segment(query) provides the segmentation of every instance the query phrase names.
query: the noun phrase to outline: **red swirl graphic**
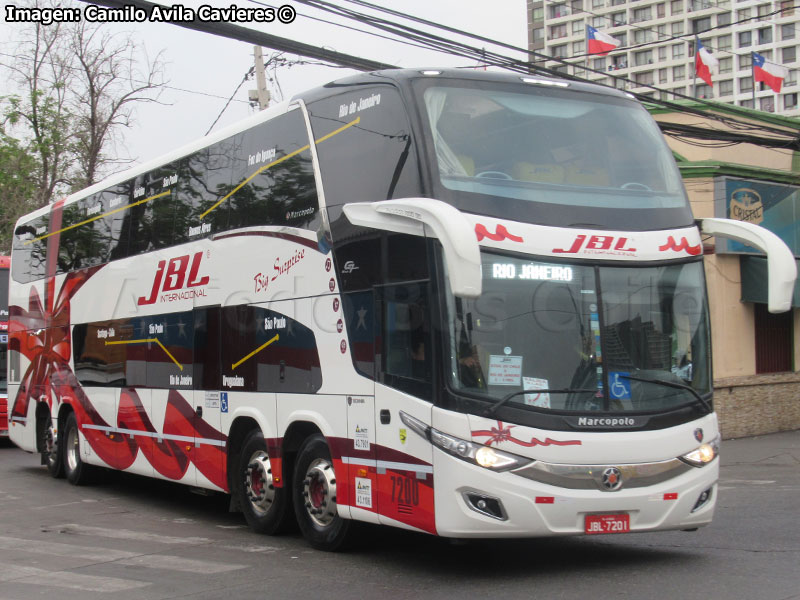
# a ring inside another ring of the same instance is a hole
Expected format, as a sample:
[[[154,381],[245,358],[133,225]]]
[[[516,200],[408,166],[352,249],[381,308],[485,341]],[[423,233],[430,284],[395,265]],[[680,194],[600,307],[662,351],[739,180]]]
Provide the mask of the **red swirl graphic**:
[[[488,238],[493,241],[501,241],[505,239],[516,242],[524,242],[523,238],[509,233],[504,225],[500,224],[497,225],[496,230],[494,234],[488,231],[486,227],[482,224],[477,224],[475,230],[478,241],[482,241],[484,238]]]
[[[471,431],[472,437],[481,437],[488,436],[489,438],[485,443],[488,447],[494,443],[498,445],[502,442],[510,442],[524,447],[547,446],[563,446],[582,445],[581,440],[568,440],[564,441],[554,440],[548,437],[543,441],[533,437],[528,441],[521,440],[512,436],[510,431],[515,427],[514,425],[504,426],[503,422],[498,420],[497,428],[493,427],[489,430],[483,430]]]
[[[689,255],[694,256],[700,255],[702,252],[702,248],[701,243],[691,247],[686,237],[682,237],[679,245],[672,236],[669,236],[666,243],[658,248],[661,253],[670,250],[677,252],[686,251]]]

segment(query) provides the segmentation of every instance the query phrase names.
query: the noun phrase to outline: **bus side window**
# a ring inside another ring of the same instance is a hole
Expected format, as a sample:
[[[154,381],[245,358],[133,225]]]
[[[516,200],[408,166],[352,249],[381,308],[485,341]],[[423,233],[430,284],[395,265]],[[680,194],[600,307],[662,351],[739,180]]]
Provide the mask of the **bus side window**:
[[[205,308],[199,308],[194,311],[194,389],[220,390],[220,359],[221,337],[220,333],[221,321],[221,310],[219,306]]]
[[[194,342],[194,318],[192,312],[180,312],[150,317],[146,334],[151,341],[147,343],[146,386],[152,388],[193,389]]]
[[[235,305],[222,308],[222,329],[224,340],[221,350],[221,374],[222,382],[221,389],[225,391],[257,391],[257,361],[247,357],[260,346],[257,342],[259,325],[263,329],[263,322],[259,323],[256,314],[255,307],[247,305]]]
[[[432,400],[432,342],[429,306],[429,285],[423,282],[411,282],[383,287],[380,291],[381,315],[381,366],[380,380],[387,385],[426,399]]]
[[[233,181],[234,189],[247,180],[227,201],[230,205],[228,229],[268,225],[287,225],[309,229],[316,229],[318,218],[318,206],[315,181],[306,126],[300,110],[294,110],[234,136]]]
[[[131,231],[129,256],[135,255],[172,246],[176,242],[173,234],[175,209],[177,190],[174,184],[176,180],[180,160],[153,170],[136,178],[133,189],[131,213],[133,227]]]
[[[119,323],[112,321],[105,322],[76,324],[72,329],[72,345],[75,374],[82,386],[91,387],[123,387],[127,385],[126,381],[125,370],[126,351],[123,345],[107,345],[109,330],[121,331]]]
[[[49,233],[49,214],[42,216],[20,225],[15,231],[12,253],[12,276],[16,282],[25,283],[43,278],[46,274],[47,252],[47,238],[41,239]]]

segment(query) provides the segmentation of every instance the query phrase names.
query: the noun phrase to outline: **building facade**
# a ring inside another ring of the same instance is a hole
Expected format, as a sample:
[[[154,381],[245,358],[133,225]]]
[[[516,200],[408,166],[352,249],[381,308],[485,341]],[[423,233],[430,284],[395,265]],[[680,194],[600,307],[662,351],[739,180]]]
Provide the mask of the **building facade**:
[[[538,64],[597,82],[667,100],[675,99],[673,92],[696,98],[712,99],[742,107],[793,116],[800,115],[798,76],[800,35],[800,11],[792,0],[550,0],[528,0],[529,49],[560,60],[542,60]],[[781,91],[777,93],[759,83],[754,85],[752,74],[752,50],[789,70]],[[698,34],[703,44],[720,62],[713,76],[713,89],[694,77],[694,36]],[[586,28],[588,24],[621,41],[620,46],[606,56],[586,55]]]

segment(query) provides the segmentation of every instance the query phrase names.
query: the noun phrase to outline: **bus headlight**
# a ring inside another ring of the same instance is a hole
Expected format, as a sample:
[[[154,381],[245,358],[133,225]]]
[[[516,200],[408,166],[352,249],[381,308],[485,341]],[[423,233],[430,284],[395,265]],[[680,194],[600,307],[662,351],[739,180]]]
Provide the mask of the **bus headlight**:
[[[718,437],[708,443],[703,444],[693,451],[682,456],[679,458],[692,465],[698,467],[704,466],[714,460],[719,454],[720,439]]]
[[[483,445],[474,443],[442,432],[425,424],[421,421],[400,410],[400,417],[403,423],[422,437],[430,441],[432,445],[446,452],[451,455],[470,463],[498,472],[511,470],[533,462],[532,459],[526,458]]]

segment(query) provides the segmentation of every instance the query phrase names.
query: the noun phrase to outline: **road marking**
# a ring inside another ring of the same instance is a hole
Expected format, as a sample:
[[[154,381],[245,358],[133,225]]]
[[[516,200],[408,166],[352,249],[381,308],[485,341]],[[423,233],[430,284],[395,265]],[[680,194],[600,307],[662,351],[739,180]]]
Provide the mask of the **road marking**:
[[[97,549],[76,545],[52,542],[48,540],[33,540],[0,536],[0,549],[21,552],[35,553],[94,561],[108,562],[133,557],[138,555],[138,553],[109,549]]]
[[[183,544],[190,545],[208,544],[212,542],[211,538],[197,537],[181,537],[167,536],[136,531],[96,527],[73,524],[64,524],[50,527],[49,530],[67,534],[102,537],[114,539],[121,539],[150,542],[173,545]]]
[[[140,588],[152,585],[153,583],[116,578],[81,574],[64,571],[52,571],[10,564],[0,564],[0,581],[52,587],[74,589],[84,591],[111,593]]]
[[[200,560],[196,560],[166,555],[142,555],[117,561],[117,564],[133,566],[139,566],[149,568],[200,574],[214,574],[227,572],[246,568],[246,565],[214,562]]]

